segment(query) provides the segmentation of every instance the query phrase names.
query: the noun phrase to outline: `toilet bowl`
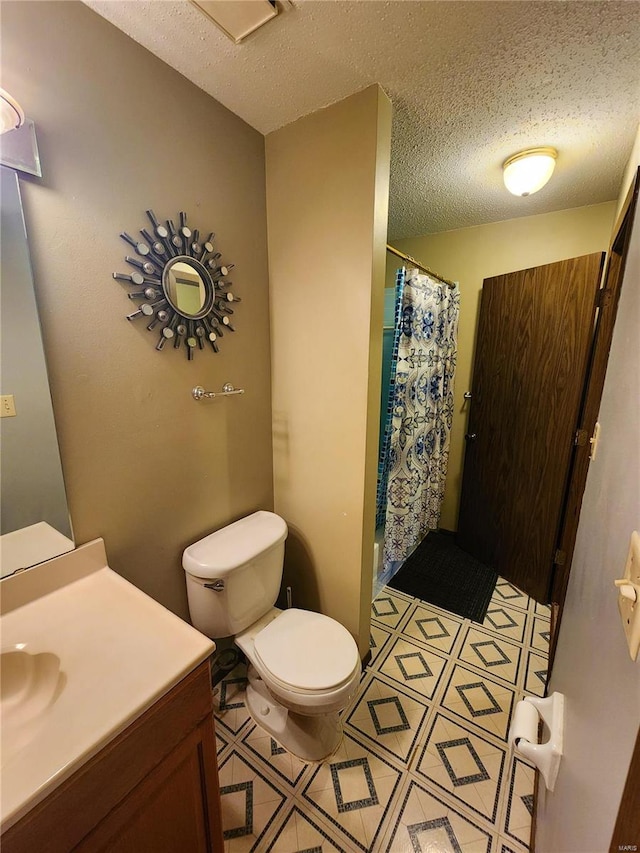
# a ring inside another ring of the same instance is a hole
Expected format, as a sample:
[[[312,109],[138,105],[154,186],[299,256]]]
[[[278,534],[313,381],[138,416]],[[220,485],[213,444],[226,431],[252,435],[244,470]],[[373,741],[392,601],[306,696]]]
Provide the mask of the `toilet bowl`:
[[[186,549],[183,556],[191,618],[195,627],[214,639],[232,636],[249,662],[246,702],[251,718],[290,751],[305,761],[319,761],[332,753],[341,742],[340,714],[355,693],[360,679],[361,667],[357,645],[347,630],[335,620],[324,615],[300,609],[279,610],[274,605],[280,589],[287,526],[275,513],[260,511],[217,531]]]

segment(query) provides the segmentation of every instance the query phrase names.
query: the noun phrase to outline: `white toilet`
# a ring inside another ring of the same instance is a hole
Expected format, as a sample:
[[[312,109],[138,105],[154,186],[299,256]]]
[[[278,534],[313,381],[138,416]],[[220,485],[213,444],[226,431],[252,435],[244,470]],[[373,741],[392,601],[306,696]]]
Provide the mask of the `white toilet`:
[[[335,620],[321,614],[298,609],[280,610],[274,606],[280,589],[287,525],[277,514],[259,511],[197,541],[185,550],[183,557],[191,619],[196,628],[213,639],[231,636],[250,662],[246,695],[247,707],[254,721],[294,754],[307,761],[319,761],[331,754],[342,739],[339,712],[345,708],[360,683],[361,665],[357,645],[347,630]]]

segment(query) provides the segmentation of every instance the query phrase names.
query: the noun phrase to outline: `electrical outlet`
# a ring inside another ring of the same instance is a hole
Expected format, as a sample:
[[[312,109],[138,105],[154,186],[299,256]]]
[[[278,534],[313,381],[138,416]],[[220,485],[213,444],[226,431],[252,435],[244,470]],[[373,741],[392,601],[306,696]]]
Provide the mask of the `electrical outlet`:
[[[0,417],[15,417],[16,413],[14,397],[13,395],[0,395]]]
[[[618,605],[630,654],[632,660],[636,661],[640,647],[640,534],[635,530],[632,535],[623,577],[615,582],[619,592],[618,599]]]

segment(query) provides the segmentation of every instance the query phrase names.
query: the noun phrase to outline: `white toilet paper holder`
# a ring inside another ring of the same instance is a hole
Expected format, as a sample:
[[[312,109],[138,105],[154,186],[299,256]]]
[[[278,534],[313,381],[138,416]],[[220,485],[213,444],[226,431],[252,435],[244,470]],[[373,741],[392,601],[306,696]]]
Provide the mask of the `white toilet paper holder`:
[[[563,751],[564,695],[555,691],[548,698],[527,697],[516,704],[508,739],[508,744],[535,765],[541,772],[548,790],[553,791]],[[518,707],[526,704],[533,706],[548,728],[550,733],[549,739],[543,743],[537,743],[537,728],[532,734],[528,727],[522,729],[517,718],[523,719],[523,714],[517,715]]]

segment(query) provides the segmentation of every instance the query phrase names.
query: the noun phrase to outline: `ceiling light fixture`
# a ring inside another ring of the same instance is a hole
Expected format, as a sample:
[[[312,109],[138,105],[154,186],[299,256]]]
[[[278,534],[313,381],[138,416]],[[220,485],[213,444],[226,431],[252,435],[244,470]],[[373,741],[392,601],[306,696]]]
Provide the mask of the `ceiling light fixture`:
[[[503,175],[505,186],[512,194],[523,197],[529,196],[542,188],[550,179],[555,167],[555,163],[558,153],[556,149],[551,147],[541,147],[525,150],[510,157],[503,163]]]
[[[12,130],[19,128],[25,121],[25,116],[23,111],[19,104],[4,90],[0,88],[0,134]]]

